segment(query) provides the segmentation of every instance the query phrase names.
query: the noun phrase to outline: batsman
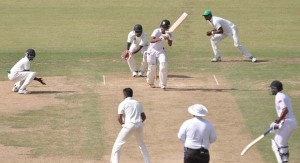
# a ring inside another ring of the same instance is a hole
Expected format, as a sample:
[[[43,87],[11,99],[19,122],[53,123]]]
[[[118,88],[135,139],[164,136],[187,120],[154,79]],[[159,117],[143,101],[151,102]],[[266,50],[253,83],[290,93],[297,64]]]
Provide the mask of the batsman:
[[[156,28],[153,32],[151,36],[151,39],[149,47],[147,51],[148,72],[147,73],[147,82],[151,88],[155,88],[154,81],[155,83],[156,69],[156,59],[158,59],[159,63],[159,85],[162,89],[166,89],[167,85],[168,72],[167,55],[165,49],[165,45],[166,41],[169,46],[172,46],[173,40],[173,38],[172,33],[167,33],[167,31],[170,27],[170,21],[165,19],[166,20],[162,20],[160,24],[160,28]]]
[[[271,127],[275,130],[275,134],[274,139],[270,140],[272,141],[272,148],[275,154],[278,163],[288,163],[289,157],[288,141],[291,135],[297,127],[297,121],[294,115],[291,101],[289,96],[282,92],[283,88],[283,86],[281,82],[277,80],[274,80],[270,85],[270,93],[275,96],[275,109],[278,117],[277,118],[272,124],[271,122]]]

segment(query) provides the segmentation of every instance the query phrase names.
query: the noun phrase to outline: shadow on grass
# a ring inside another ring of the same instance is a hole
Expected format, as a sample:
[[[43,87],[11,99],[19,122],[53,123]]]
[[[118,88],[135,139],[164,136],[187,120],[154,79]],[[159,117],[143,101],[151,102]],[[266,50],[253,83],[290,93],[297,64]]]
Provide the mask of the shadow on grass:
[[[232,63],[237,62],[235,63],[240,62],[252,62],[248,60],[241,60],[235,59],[237,60],[234,59],[230,59],[232,60],[224,60],[220,61],[223,62],[227,63],[225,62]],[[260,63],[269,62],[269,60],[258,60],[254,63]]]
[[[184,75],[168,75],[168,78],[192,78],[192,77]]]
[[[78,91],[31,91],[31,94],[52,94],[67,93],[73,93]]]
[[[253,92],[262,91],[266,91],[264,90],[250,90],[244,89],[228,88],[229,89],[225,88],[172,88],[168,87],[165,91],[198,91],[213,92],[222,92],[237,91],[255,91]]]
[[[235,91],[239,89],[232,88],[228,89],[216,88],[168,88],[164,91],[200,91],[211,92],[209,91],[214,92],[224,92]]]

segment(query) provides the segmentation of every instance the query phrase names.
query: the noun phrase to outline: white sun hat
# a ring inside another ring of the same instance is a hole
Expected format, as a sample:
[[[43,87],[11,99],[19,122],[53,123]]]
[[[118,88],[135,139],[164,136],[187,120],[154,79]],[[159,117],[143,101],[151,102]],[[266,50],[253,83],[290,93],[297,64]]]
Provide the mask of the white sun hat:
[[[206,116],[208,114],[208,110],[207,109],[204,105],[200,104],[195,104],[193,105],[188,108],[188,112],[193,115],[198,116]]]

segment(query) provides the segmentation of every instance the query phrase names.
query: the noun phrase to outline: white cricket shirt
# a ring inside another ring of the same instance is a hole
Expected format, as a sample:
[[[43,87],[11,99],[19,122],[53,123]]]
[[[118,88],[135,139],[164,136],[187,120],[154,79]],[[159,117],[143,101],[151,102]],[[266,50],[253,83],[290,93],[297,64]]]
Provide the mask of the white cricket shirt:
[[[16,72],[21,72],[25,70],[30,70],[30,63],[29,59],[25,56],[25,57],[21,59],[14,65],[10,71],[11,71],[11,74],[18,73]]]
[[[154,43],[150,43],[149,48],[151,48],[157,51],[163,50],[165,46],[166,41],[164,40],[162,40]],[[151,35],[151,37],[159,38],[162,34],[161,28],[156,28],[158,29],[155,29]],[[170,34],[170,39],[173,40],[173,36],[174,35]]]
[[[293,111],[292,104],[290,98],[290,97],[285,94],[281,92],[278,92],[275,97],[275,107],[278,117],[281,115],[282,111],[282,109],[287,107],[288,111],[288,112],[285,118],[288,119],[295,119],[295,117]]]
[[[119,105],[118,110],[118,114],[122,114],[124,117],[124,123],[137,123],[142,122],[141,113],[143,113],[143,107],[140,102],[139,102],[135,100],[132,97],[128,97],[122,101]]]
[[[226,20],[226,19],[215,16],[212,16],[211,20],[209,22],[211,26],[215,29],[219,29],[221,26],[223,29],[223,33],[226,34],[230,34],[234,33],[232,31],[236,29],[234,28],[236,28],[234,24],[228,20]]]
[[[129,32],[127,40],[127,42],[134,44],[137,46],[147,46],[149,45],[148,38],[147,34],[143,32],[140,37],[138,37],[135,35],[135,31],[130,31],[132,32]]]
[[[184,141],[184,146],[193,149],[198,149],[202,147],[209,149],[211,143],[212,143],[216,141],[216,133],[214,128],[211,123],[204,119],[200,117],[195,117],[193,118],[185,121],[181,126],[178,133],[178,137],[183,143]]]

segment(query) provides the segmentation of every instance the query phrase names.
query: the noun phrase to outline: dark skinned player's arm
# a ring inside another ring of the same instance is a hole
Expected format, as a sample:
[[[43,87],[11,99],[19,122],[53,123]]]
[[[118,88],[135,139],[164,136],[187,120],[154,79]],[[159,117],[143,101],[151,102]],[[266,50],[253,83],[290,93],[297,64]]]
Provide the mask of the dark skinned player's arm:
[[[124,124],[123,119],[123,115],[122,114],[118,114],[118,121],[122,126]]]
[[[285,109],[284,107],[281,113],[281,114],[277,120],[275,120],[275,124],[276,123],[282,122],[280,121],[283,120],[288,113],[288,109],[286,106]]]
[[[146,119],[146,116],[144,112],[142,114],[141,112],[141,116],[143,123]]]

